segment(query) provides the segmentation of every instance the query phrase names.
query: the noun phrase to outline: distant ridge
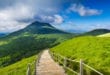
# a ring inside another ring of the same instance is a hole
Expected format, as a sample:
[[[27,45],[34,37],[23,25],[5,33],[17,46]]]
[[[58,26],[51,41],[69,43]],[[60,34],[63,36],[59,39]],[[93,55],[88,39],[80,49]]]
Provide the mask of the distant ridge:
[[[0,33],[0,37],[2,37],[6,35],[5,33]]]
[[[91,35],[95,36],[103,34],[108,33],[110,32],[110,30],[106,29],[96,29],[91,31],[90,31],[83,34],[81,35]]]
[[[110,37],[110,33],[105,33],[107,34],[98,35],[98,37]]]

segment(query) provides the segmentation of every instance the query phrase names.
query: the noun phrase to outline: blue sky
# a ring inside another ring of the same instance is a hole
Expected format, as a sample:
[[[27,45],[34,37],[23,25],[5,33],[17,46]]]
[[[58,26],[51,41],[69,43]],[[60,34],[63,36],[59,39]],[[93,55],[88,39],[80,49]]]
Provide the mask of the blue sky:
[[[12,32],[21,29],[25,27],[29,24],[34,21],[38,21],[45,22],[49,23],[58,28],[64,30],[74,32],[82,32],[89,31],[95,29],[103,28],[106,29],[110,29],[110,0],[0,0],[0,32]]]

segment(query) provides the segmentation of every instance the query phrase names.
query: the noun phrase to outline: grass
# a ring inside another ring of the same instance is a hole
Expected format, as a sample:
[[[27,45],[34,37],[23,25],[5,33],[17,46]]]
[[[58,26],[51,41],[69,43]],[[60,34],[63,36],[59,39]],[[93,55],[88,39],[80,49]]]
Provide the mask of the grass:
[[[50,38],[56,39],[55,43],[60,43],[66,40],[70,39],[76,35],[64,34],[40,34],[39,36],[37,35],[33,35],[36,36],[38,38],[45,38],[52,39]]]
[[[98,37],[110,37],[110,33],[106,33],[106,34],[99,35]]]
[[[29,62],[30,59],[31,61],[31,57],[28,61],[28,59],[22,59],[24,58],[28,58],[33,55],[37,54],[41,51],[46,48],[52,47],[72,37],[74,35],[66,34],[33,34],[26,33],[22,34],[18,36],[8,37],[0,39],[0,74],[5,75],[24,75],[26,70],[26,67]],[[18,64],[18,68],[17,66]]]
[[[0,40],[0,73],[3,75],[7,75],[8,72],[11,72],[12,74],[13,75],[13,73],[17,73],[19,75],[23,74],[25,70],[26,65],[27,64],[23,58],[28,58],[36,54],[36,55],[42,50],[46,48],[49,48],[59,44],[60,43],[75,36],[75,34],[71,34],[63,32],[59,30],[58,30],[50,25],[51,24],[43,23],[42,23],[37,22],[33,23],[25,28],[20,30],[7,35],[8,36],[1,37]],[[19,65],[18,68],[15,66]],[[18,63],[18,64],[16,63],[17,61]],[[20,69],[20,70],[17,69],[21,68]],[[23,67],[24,65],[25,67]],[[20,63],[21,62],[23,63]],[[19,67],[20,66],[22,67]]]
[[[31,63],[31,67],[30,65],[32,73],[31,74],[33,75],[35,65],[34,62],[36,59],[36,55],[33,56],[28,58],[25,58],[20,61],[6,67],[0,68],[0,75],[26,75],[26,71],[29,63]]]
[[[20,60],[25,57],[29,57],[33,55],[38,53],[39,51],[44,49],[47,48],[52,47],[62,42],[63,41],[64,41],[72,37],[74,35],[66,34],[34,34],[24,33],[24,34],[17,36],[15,36],[11,38],[0,39],[0,67],[3,66],[5,66],[15,63],[15,62]],[[3,59],[4,57],[4,61]]]
[[[80,59],[84,59],[82,60],[87,64],[91,66],[97,70],[103,73],[105,74],[103,75],[110,75],[110,38],[104,38],[89,36],[83,36],[85,37],[80,37],[74,38],[59,45],[52,48],[51,51],[55,52],[56,53],[60,54],[66,57],[74,60],[78,60],[79,61]],[[71,65],[72,67],[72,64]]]

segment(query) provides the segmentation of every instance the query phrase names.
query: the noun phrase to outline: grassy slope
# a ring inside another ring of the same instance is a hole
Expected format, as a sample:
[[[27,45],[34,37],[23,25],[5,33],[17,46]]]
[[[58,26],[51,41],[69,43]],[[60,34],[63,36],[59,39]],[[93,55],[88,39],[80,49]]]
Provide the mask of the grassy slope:
[[[43,37],[41,38],[45,37],[49,39],[53,38],[52,37],[56,39],[56,43],[60,43],[69,39],[70,39],[76,35],[68,34],[41,34],[43,35],[39,35],[38,38]]]
[[[25,58],[18,62],[9,66],[2,68],[0,68],[0,75],[26,75],[26,73],[27,67],[29,63],[33,63],[36,59],[36,56],[35,55],[28,58]],[[31,65],[31,70],[33,70],[35,66],[36,65]]]
[[[98,37],[110,37],[110,33],[106,33],[106,34],[99,35]]]
[[[24,75],[26,67],[27,67],[27,62],[24,61],[27,61],[23,58],[26,58],[31,57],[31,56],[36,54],[40,52],[39,51],[46,48],[51,47],[62,42],[63,41],[64,41],[72,37],[72,35],[68,34],[36,34],[24,33],[18,36],[10,37],[9,38],[7,37],[3,39],[0,39],[0,73],[3,75],[7,75],[7,73],[13,71],[13,69],[14,69],[18,68],[20,72],[17,72],[17,74],[15,74],[15,70],[13,74],[11,75],[22,75],[20,74]],[[16,64],[20,66],[20,68],[15,66],[17,65]],[[28,61],[30,60],[31,62],[30,58]],[[18,64],[23,64],[21,65]]]
[[[50,24],[44,23],[35,22],[23,29],[10,34],[8,36],[0,38],[0,68],[6,67],[16,63],[17,62],[23,59],[23,58],[27,58],[32,56],[33,55],[37,54],[42,50],[46,48],[49,48],[54,46],[64,41],[73,37],[74,35],[61,31],[51,26]],[[12,67],[14,67],[13,65]],[[5,72],[4,70],[3,72]],[[19,75],[21,75],[20,73]]]
[[[86,37],[79,37],[65,42],[57,46],[52,48],[51,50],[57,53],[61,53],[60,54],[72,59],[77,59],[75,60],[83,59],[85,62],[86,63],[91,66],[95,68],[106,75],[110,75],[110,38],[103,38],[88,36],[84,36]]]
[[[63,41],[68,39],[72,37],[70,34],[28,34],[24,33],[24,34],[17,36],[15,36],[11,38],[6,38],[1,40],[0,43],[0,66],[6,66],[10,64],[14,64],[13,63],[20,60],[24,57],[28,57],[38,53],[39,51],[40,50],[51,47],[60,43]]]

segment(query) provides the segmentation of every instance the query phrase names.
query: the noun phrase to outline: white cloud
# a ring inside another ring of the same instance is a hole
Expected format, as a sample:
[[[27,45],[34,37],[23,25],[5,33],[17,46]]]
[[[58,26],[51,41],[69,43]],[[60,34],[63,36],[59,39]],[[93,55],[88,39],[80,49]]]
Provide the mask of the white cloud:
[[[54,22],[56,24],[61,24],[63,21],[63,17],[59,15],[54,15],[54,19],[55,17]]]
[[[43,1],[39,0],[17,0],[13,2],[13,0],[8,1],[10,0],[1,0],[0,3],[1,4],[0,7],[0,32],[10,32],[21,29],[22,28],[26,26],[27,26],[28,23],[33,21],[36,20],[44,22],[58,24],[63,22],[63,17],[60,17],[62,16],[57,13],[60,11],[60,8],[57,7],[60,5],[60,1],[48,0]],[[5,3],[3,2],[5,1]],[[10,4],[11,2],[11,6]]]
[[[90,26],[90,30],[97,29],[110,29],[110,24],[107,24],[107,23],[103,25],[104,24],[96,23],[98,24],[93,24]]]
[[[34,21],[37,20],[43,22],[51,23],[56,25],[59,24],[61,24],[64,20],[65,17],[59,14],[60,13],[63,11],[65,12],[62,12],[67,14],[64,9],[67,9],[64,6],[64,4],[71,3],[75,3],[74,0],[46,0],[45,1],[41,0],[0,0],[0,32],[10,32],[21,29],[22,28],[23,28],[29,24],[28,22]],[[101,11],[96,9],[92,9],[88,7],[86,7],[80,4],[80,5],[73,4],[69,9],[69,11],[76,12],[80,15],[82,16],[86,16],[99,15],[103,12]],[[66,15],[67,16],[66,19],[69,17]],[[71,27],[72,26],[68,27],[71,28]],[[57,25],[59,26],[61,25]]]
[[[18,5],[16,6],[12,8],[13,7],[5,8],[4,10],[0,10],[0,19],[3,20],[17,20],[21,19],[21,20],[25,19],[29,19],[34,17],[33,11],[32,13],[29,8],[29,7],[22,5],[18,7]]]
[[[77,4],[72,4],[69,9],[69,10],[73,12],[77,12],[80,16],[90,16],[95,15],[99,15],[103,12],[101,10],[93,9],[92,9],[88,7],[86,7],[80,4],[79,5]]]
[[[16,31],[23,28],[27,26],[27,23],[22,23],[15,21],[0,21],[0,32],[4,32],[8,33],[11,32]]]
[[[20,22],[18,21],[22,21],[28,19],[33,19],[34,15],[29,9],[29,7],[22,5],[15,5],[17,6],[5,8],[4,10],[0,10],[0,32],[12,32],[20,29],[25,27],[28,23]]]
[[[98,23],[89,23],[91,24],[85,23],[79,23],[81,22],[77,23],[72,20],[67,22],[66,22],[60,25],[56,25],[55,27],[59,29],[71,32],[75,33],[75,32],[79,33],[86,32],[96,29],[110,29],[110,24],[108,23],[103,23],[105,24],[101,23],[96,22]]]
[[[41,21],[45,22],[48,22],[54,24],[61,24],[63,21],[63,17],[57,14],[52,14],[54,15],[39,15],[37,18],[37,20],[43,22]]]

